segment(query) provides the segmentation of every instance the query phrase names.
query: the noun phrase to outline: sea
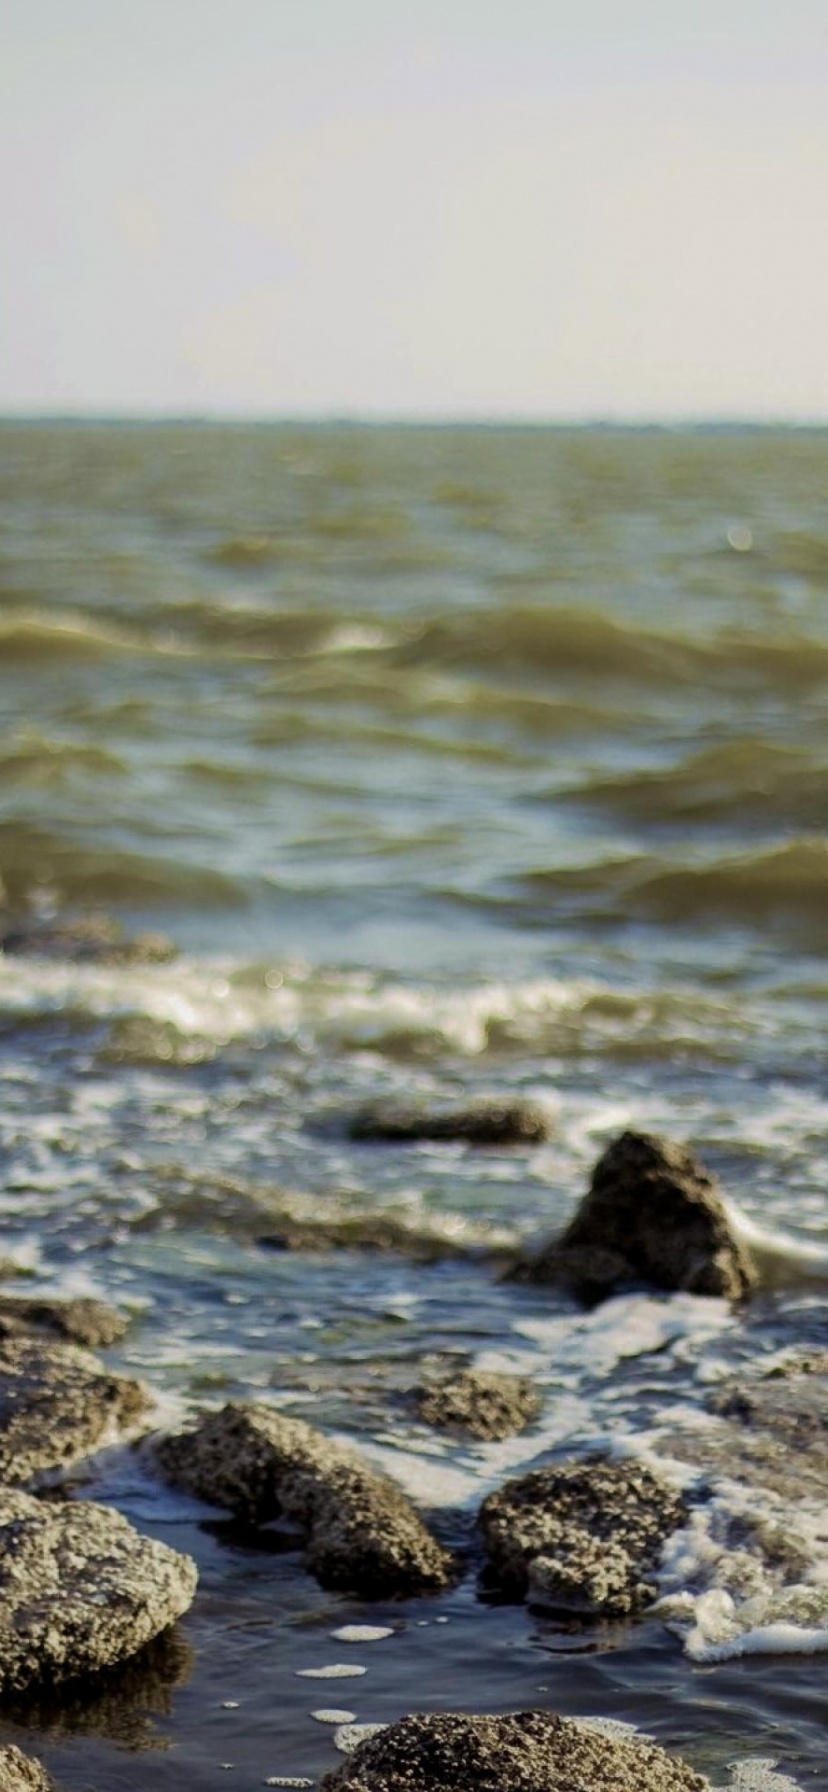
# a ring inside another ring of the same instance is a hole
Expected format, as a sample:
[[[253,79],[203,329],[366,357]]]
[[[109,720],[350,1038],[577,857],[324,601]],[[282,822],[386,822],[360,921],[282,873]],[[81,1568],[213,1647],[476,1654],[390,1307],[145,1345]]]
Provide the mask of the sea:
[[[588,1452],[646,1459],[703,1500],[660,1566],[659,1602],[637,1622],[592,1625],[492,1599],[471,1570],[450,1594],[371,1604],[321,1590],[277,1531],[250,1539],[220,1513],[161,1483],[148,1450],[113,1445],[72,1471],[75,1495],[116,1505],[140,1529],[196,1556],[202,1580],[191,1614],[122,1675],[0,1715],[0,1737],[41,1756],[66,1792],[319,1784],[361,1724],[387,1724],[408,1710],[495,1712],[536,1707],[635,1727],[735,1792],[827,1791],[828,1517],[793,1453],[767,1487],[744,1475],[709,1397],[726,1380],[828,1345],[828,1098],[825,1045],[828,923],[828,431],[790,428],[496,427],[179,421],[0,423],[0,868],[4,927],[105,914],[131,935],[164,932],[178,949],[171,963],[104,963],[25,952],[0,957],[1,1247],[13,1290],[96,1295],[133,1316],[109,1363],[150,1383],[162,1430],[227,1399],[254,1398],[353,1443],[400,1481],[450,1539],[471,1546],[479,1501],[512,1473]],[[685,1142],[720,1179],[734,1225],[756,1248],[763,1283],[749,1306],[641,1289],[585,1311],[563,1292],[503,1280],[504,1255],[538,1246],[573,1214],[605,1145],[630,1126]],[[532,1098],[549,1113],[550,1141],[520,1148],[353,1143],[353,1114],[378,1099],[438,1106],[486,1096]],[[468,1364],[532,1376],[544,1398],[539,1423],[507,1442],[480,1443],[427,1429],[406,1398],[424,1372]],[[377,1215],[400,1226],[400,1251],[367,1249]],[[302,1249],[277,1248],[287,1222],[304,1230]]]

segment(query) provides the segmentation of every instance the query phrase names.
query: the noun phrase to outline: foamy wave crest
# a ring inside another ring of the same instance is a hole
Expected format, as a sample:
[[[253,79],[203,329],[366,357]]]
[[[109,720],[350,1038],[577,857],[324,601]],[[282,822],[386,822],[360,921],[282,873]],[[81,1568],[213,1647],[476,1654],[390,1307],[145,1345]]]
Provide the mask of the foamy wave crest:
[[[288,1040],[298,1035],[332,1049],[423,1061],[449,1054],[464,1057],[534,1055],[567,1058],[587,1052],[624,1060],[695,1049],[710,1057],[736,1057],[762,1021],[745,1008],[682,988],[654,993],[617,991],[587,980],[543,979],[463,985],[408,984],[370,972],[317,969],[293,960],[266,966],[186,959],[159,968],[56,963],[14,958],[5,962],[0,1012],[32,1016],[64,1011],[125,1024],[114,1042],[125,1058],[170,1060],[197,1042],[214,1047],[247,1038]]]
[[[711,1663],[749,1654],[825,1652],[828,1648],[828,1519],[822,1499],[790,1503],[768,1490],[727,1480],[716,1484],[713,1498],[694,1512],[689,1525],[666,1544],[660,1574],[661,1598],[658,1610],[671,1629],[682,1638],[685,1651],[693,1661]]]
[[[828,1244],[812,1239],[797,1237],[782,1230],[762,1225],[749,1216],[731,1198],[726,1198],[725,1203],[729,1224],[739,1240],[748,1248],[758,1267],[763,1285],[770,1286],[810,1279],[820,1281],[828,1280]]]

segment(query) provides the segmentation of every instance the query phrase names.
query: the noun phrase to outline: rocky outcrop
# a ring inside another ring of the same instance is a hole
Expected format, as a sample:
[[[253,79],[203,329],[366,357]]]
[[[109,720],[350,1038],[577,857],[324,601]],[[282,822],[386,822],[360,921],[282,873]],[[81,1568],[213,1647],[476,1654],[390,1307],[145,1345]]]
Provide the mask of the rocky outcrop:
[[[120,1664],[170,1625],[191,1605],[198,1578],[194,1562],[160,1543],[140,1536],[121,1515],[106,1507],[84,1502],[49,1503],[7,1487],[0,1489],[0,1694],[19,1694],[44,1683],[55,1685]]]
[[[88,1353],[76,1347],[22,1335],[0,1340],[0,1484],[23,1485],[43,1471],[54,1469],[75,1460],[114,1437],[122,1429],[133,1425],[152,1405],[148,1393],[139,1382],[109,1373]]]
[[[360,1744],[344,1765],[323,1777],[320,1792],[710,1792],[707,1781],[652,1742],[617,1738],[578,1722],[541,1711],[526,1711],[500,1717],[432,1714],[408,1716]]]
[[[13,1744],[0,1747],[0,1792],[56,1792],[55,1783],[40,1762],[25,1754]]]
[[[458,1578],[453,1558],[435,1540],[397,1485],[305,1423],[254,1403],[230,1403],[220,1411],[204,1415],[193,1430],[161,1439],[156,1447],[158,1460],[167,1478],[209,1502],[226,1508],[253,1527],[278,1518],[293,1524],[304,1541],[306,1563],[323,1587],[357,1592],[368,1598],[410,1595],[442,1589]]]
[[[8,927],[0,938],[0,947],[5,954],[85,964],[126,965],[136,964],[145,965],[169,963],[175,956],[175,947],[165,935],[150,933],[128,938],[116,921],[105,915],[91,914],[60,917],[42,921],[35,918],[24,918]]]
[[[511,1598],[523,1598],[588,1618],[622,1617],[639,1611],[655,1597],[652,1576],[663,1541],[687,1519],[682,1498],[643,1465],[595,1460],[573,1462],[537,1470],[510,1481],[484,1501],[478,1518],[486,1556],[486,1580]]]
[[[0,1746],[0,1792],[55,1792],[55,1783],[38,1761],[24,1754],[14,1745]]]
[[[586,1299],[600,1299],[625,1285],[640,1284],[738,1300],[749,1294],[757,1279],[749,1255],[733,1233],[715,1181],[691,1153],[675,1143],[657,1136],[627,1131],[609,1146],[594,1170],[589,1191],[565,1232],[533,1257],[526,1258],[509,1272],[513,1279],[537,1283],[569,1283]]]
[[[537,1418],[541,1409],[540,1395],[528,1378],[464,1368],[452,1374],[424,1381],[414,1392],[413,1401],[418,1416],[423,1422],[435,1427],[488,1440],[499,1440],[520,1433]]]
[[[121,1339],[128,1329],[129,1319],[102,1303],[86,1296],[65,1299],[24,1296],[0,1295],[0,1339],[41,1331],[89,1347],[105,1347]]]
[[[553,1130],[549,1115],[540,1104],[523,1098],[503,1099],[486,1098],[461,1106],[446,1106],[428,1110],[416,1104],[377,1102],[364,1107],[353,1119],[349,1128],[349,1137],[358,1142],[409,1144],[421,1141],[460,1142],[479,1147],[524,1146],[543,1142],[550,1138]]]

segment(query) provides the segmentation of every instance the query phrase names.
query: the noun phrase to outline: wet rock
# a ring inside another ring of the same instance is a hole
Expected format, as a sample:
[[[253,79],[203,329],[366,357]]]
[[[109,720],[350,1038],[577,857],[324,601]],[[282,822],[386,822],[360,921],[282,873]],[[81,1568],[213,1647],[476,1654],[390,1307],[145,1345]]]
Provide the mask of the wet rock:
[[[140,1536],[120,1513],[85,1501],[50,1503],[7,1487],[0,1489],[0,1693],[15,1696],[44,1683],[52,1686],[120,1664],[174,1622],[192,1603],[198,1578],[194,1562],[162,1544]]]
[[[437,1217],[432,1225],[407,1218],[384,1214],[360,1214],[326,1218],[298,1217],[288,1212],[279,1215],[273,1229],[256,1236],[255,1243],[261,1248],[275,1251],[324,1253],[342,1250],[351,1250],[380,1255],[400,1255],[413,1262],[428,1264],[486,1254],[485,1234],[475,1242],[475,1228],[470,1226],[467,1240],[441,1228]]]
[[[150,1396],[139,1382],[109,1373],[91,1355],[75,1346],[23,1336],[0,1340],[0,1483],[22,1485],[41,1472],[51,1470],[75,1460],[114,1437],[122,1429],[133,1425],[151,1406]]]
[[[542,1468],[512,1480],[484,1501],[478,1518],[487,1560],[486,1580],[511,1598],[521,1597],[589,1618],[626,1616],[643,1608],[655,1595],[650,1579],[664,1539],[686,1521],[686,1509],[680,1496],[642,1465],[595,1460]]]
[[[75,1343],[92,1347],[105,1347],[121,1339],[128,1329],[129,1320],[103,1303],[91,1298],[50,1299],[41,1297],[0,1295],[0,1339],[36,1332],[47,1332]]]
[[[463,1106],[439,1107],[430,1111],[415,1104],[379,1102],[366,1106],[352,1119],[348,1135],[357,1142],[413,1143],[420,1141],[456,1141],[479,1147],[522,1146],[544,1142],[553,1135],[549,1114],[537,1103],[523,1098],[501,1099],[486,1098]]]
[[[537,1283],[568,1282],[586,1299],[601,1299],[623,1285],[645,1283],[660,1288],[741,1300],[751,1291],[757,1277],[748,1253],[734,1236],[714,1179],[690,1152],[671,1141],[652,1135],[626,1131],[607,1149],[594,1170],[589,1191],[565,1232],[533,1258],[525,1259],[510,1272],[512,1279]]]
[[[207,1501],[226,1508],[252,1526],[280,1518],[295,1526],[305,1541],[305,1561],[322,1586],[376,1597],[416,1594],[444,1588],[458,1577],[452,1556],[436,1542],[397,1485],[302,1422],[255,1403],[230,1403],[219,1411],[204,1415],[192,1431],[159,1440],[156,1456],[167,1478]]]
[[[34,957],[74,963],[111,965],[162,964],[170,962],[176,955],[172,942],[162,934],[148,933],[129,938],[111,917],[93,914],[76,917],[57,917],[51,920],[23,919],[9,927],[0,938],[0,946],[7,955]]]
[[[322,1779],[320,1792],[707,1792],[708,1782],[651,1741],[613,1737],[583,1724],[542,1711],[526,1711],[500,1717],[426,1714],[408,1716],[360,1744],[346,1762]]]
[[[465,1433],[482,1439],[498,1440],[520,1433],[537,1418],[541,1409],[540,1395],[529,1379],[514,1376],[465,1368],[452,1374],[426,1381],[414,1391],[414,1402],[418,1416],[424,1422],[437,1428]]]
[[[804,1493],[815,1485],[828,1490],[828,1366],[819,1357],[786,1363],[784,1371],[736,1378],[721,1385],[708,1397],[707,1408],[724,1420],[730,1420],[742,1434],[729,1452],[731,1459],[736,1451],[738,1464],[735,1472],[752,1477],[750,1471],[759,1471],[767,1482],[781,1481],[782,1487],[790,1486],[791,1456],[795,1451],[797,1483]]]
[[[24,1754],[14,1745],[0,1746],[0,1792],[55,1792],[55,1783],[38,1761]]]

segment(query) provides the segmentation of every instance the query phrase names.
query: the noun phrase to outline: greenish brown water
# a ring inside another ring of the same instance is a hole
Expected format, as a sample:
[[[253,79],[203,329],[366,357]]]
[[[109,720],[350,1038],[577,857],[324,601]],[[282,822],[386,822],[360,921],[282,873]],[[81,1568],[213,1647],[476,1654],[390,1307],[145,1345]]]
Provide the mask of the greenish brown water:
[[[122,1359],[158,1386],[174,1415],[196,1401],[250,1392],[361,1440],[427,1503],[467,1513],[513,1460],[501,1447],[443,1445],[397,1413],[391,1398],[433,1350],[519,1367],[539,1377],[547,1400],[541,1429],[512,1450],[519,1463],[599,1440],[633,1448],[676,1408],[697,1412],[709,1382],[734,1364],[825,1337],[828,1123],[824,1073],[828,868],[828,433],[816,431],[685,431],[0,424],[0,870],[10,917],[103,907],[130,928],[167,929],[182,950],[176,964],[143,967],[0,958],[4,1248],[52,1289],[89,1288],[139,1311]],[[328,1632],[362,1612],[317,1591],[293,1558],[243,1550],[118,1452],[95,1465],[86,1488],[199,1554],[204,1586],[176,1653],[94,1706],[26,1716],[21,1734],[71,1789],[144,1785],[148,1739],[158,1786],[256,1785],[273,1773],[319,1775],[335,1758],[328,1732],[309,1716],[314,1702],[293,1667],[338,1658]],[[470,1582],[444,1603],[387,1610],[395,1631],[345,1704],[372,1722],[414,1705],[495,1709],[536,1702],[639,1722],[725,1783],[727,1760],[772,1757],[799,1783],[828,1788],[819,1696],[828,1605],[803,1653],[761,1652],[775,1613],[773,1591],[738,1634],[761,1636],[726,1660],[690,1659],[663,1623],[591,1639],[478,1600]],[[635,1296],[585,1320],[546,1294],[498,1285],[484,1253],[563,1223],[603,1143],[625,1124],[661,1129],[697,1146],[775,1259],[774,1287],[738,1322],[714,1304]],[[556,1140],[539,1150],[481,1155],[443,1144],[380,1152],[347,1141],[346,1118],[370,1095],[463,1098],[494,1090],[538,1096],[556,1117]],[[378,1212],[412,1236],[440,1234],[469,1255],[430,1264],[348,1250],[276,1254],[257,1243],[283,1214],[354,1229]],[[813,1523],[814,1574],[828,1576],[828,1546]]]

